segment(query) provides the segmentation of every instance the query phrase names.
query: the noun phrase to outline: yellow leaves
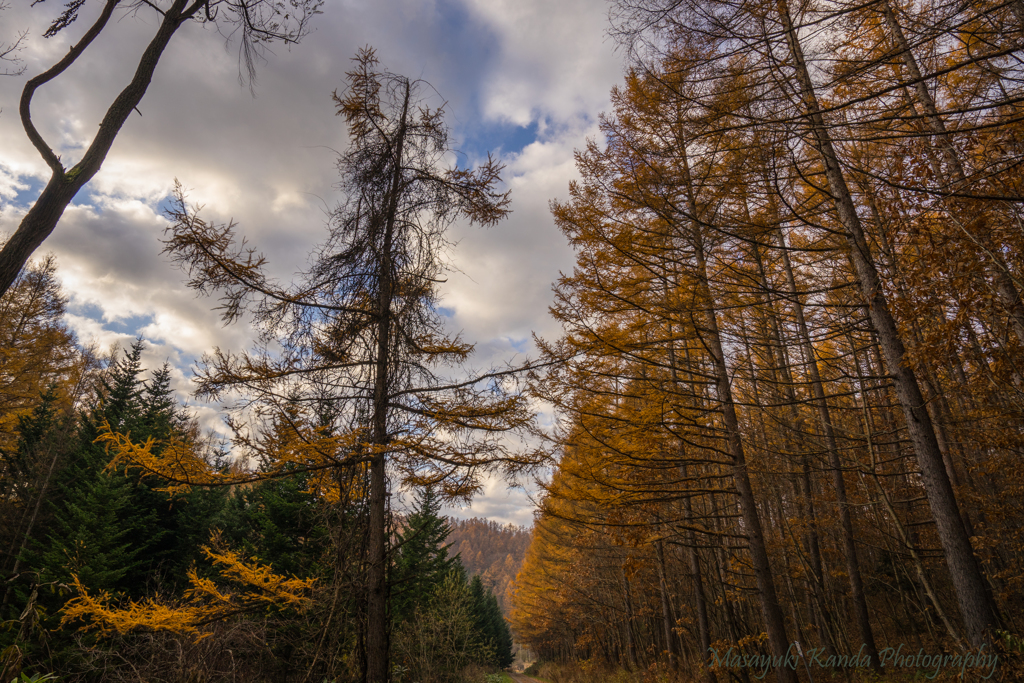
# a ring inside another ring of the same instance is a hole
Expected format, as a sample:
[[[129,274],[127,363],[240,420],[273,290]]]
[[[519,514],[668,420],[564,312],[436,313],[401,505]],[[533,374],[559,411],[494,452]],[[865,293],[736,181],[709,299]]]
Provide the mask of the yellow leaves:
[[[314,587],[315,579],[290,578],[273,573],[271,566],[259,564],[255,556],[247,561],[237,553],[227,549],[219,551],[203,546],[204,555],[216,565],[220,565],[222,578],[245,587],[248,591],[243,598],[252,604],[265,604],[279,608],[303,609],[311,603],[307,593]],[[222,594],[211,580],[198,578],[193,568],[188,575],[193,586],[185,593],[190,599],[208,599],[215,603],[232,604],[236,596]],[[219,535],[215,535],[213,541],[215,548],[219,540]]]
[[[431,361],[436,363],[445,362],[455,362],[465,360],[473,351],[474,345],[462,342],[459,338],[449,338],[437,335],[425,334],[412,340],[416,352],[426,356]]]
[[[0,450],[9,452],[15,449],[18,418],[29,413],[39,402],[41,393],[53,385],[59,406],[68,406],[74,403],[84,384],[81,380],[90,363],[88,355],[77,348],[75,338],[63,321],[67,299],[57,278],[55,258],[48,256],[38,262],[30,263],[0,301]]]
[[[270,566],[261,564],[254,557],[247,560],[234,551],[218,548],[220,542],[219,533],[212,536],[212,548],[206,545],[202,549],[205,555],[220,571],[220,578],[229,586],[221,589],[212,579],[200,577],[194,566],[188,573],[190,588],[186,590],[183,604],[167,604],[157,599],[130,601],[125,605],[115,605],[112,597],[106,590],[94,595],[73,576],[73,586],[78,595],[67,603],[61,621],[62,626],[78,621],[85,622],[79,630],[96,630],[105,635],[136,632],[168,631],[200,639],[210,634],[202,632],[203,626],[243,613],[261,610],[304,610],[312,604],[311,594],[317,579],[302,579],[275,574]]]
[[[230,483],[230,476],[214,472],[208,463],[195,452],[191,443],[182,440],[176,433],[164,442],[158,442],[151,437],[142,444],[137,444],[130,440],[130,434],[115,433],[105,419],[100,428],[100,434],[96,442],[105,445],[114,456],[107,466],[108,472],[131,466],[140,468],[149,475],[158,476],[168,480],[169,485],[160,489],[171,494],[186,492],[193,485],[207,486]]]
[[[195,442],[172,435],[168,440],[158,441],[151,438],[140,444],[132,441],[131,435],[114,432],[108,422],[101,424],[97,443],[103,444],[112,455],[107,471],[118,471],[124,468],[139,468],[147,476],[165,479],[168,484],[157,489],[173,494],[187,492],[191,486],[234,486],[309,471],[308,491],[331,501],[339,501],[340,495],[333,473],[339,465],[359,467],[358,449],[363,432],[355,430],[335,435],[323,428],[309,426],[298,415],[282,416],[271,429],[258,440],[250,441],[239,439],[238,445],[273,464],[259,472],[239,471],[216,471],[197,449]]]
[[[124,634],[136,631],[168,631],[193,636],[199,636],[198,623],[202,622],[207,612],[206,608],[184,606],[176,607],[165,605],[153,600],[132,601],[124,608],[110,607],[111,597],[108,592],[102,591],[97,595],[90,595],[75,575],[72,584],[78,595],[66,604],[61,622],[62,626],[77,620],[88,622],[80,630],[96,629],[103,634]]]

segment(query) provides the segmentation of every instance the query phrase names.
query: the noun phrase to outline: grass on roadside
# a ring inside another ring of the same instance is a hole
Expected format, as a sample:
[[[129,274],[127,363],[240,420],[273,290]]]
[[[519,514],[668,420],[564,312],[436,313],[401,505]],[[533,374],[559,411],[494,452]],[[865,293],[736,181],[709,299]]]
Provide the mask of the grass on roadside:
[[[485,683],[515,683],[509,674],[505,672],[496,672],[498,673],[487,674],[485,678]]]

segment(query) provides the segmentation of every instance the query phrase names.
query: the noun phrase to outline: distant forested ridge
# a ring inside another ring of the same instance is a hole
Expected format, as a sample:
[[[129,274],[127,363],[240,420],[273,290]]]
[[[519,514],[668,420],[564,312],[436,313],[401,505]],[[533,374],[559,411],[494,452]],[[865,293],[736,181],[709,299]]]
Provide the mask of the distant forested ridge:
[[[529,529],[510,524],[503,524],[487,519],[474,518],[466,520],[448,519],[451,530],[448,540],[451,544],[449,550],[450,554],[459,556],[463,566],[470,575],[479,575],[485,585],[491,587],[497,597],[503,613],[508,615],[510,607],[509,590],[523,562],[530,539]]]

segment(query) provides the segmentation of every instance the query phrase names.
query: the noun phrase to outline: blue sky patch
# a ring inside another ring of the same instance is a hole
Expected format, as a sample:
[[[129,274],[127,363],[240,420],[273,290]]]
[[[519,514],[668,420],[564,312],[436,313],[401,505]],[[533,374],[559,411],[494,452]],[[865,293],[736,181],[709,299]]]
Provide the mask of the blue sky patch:
[[[519,353],[525,353],[529,350],[528,347],[530,340],[529,336],[517,339],[508,337],[510,338],[506,338],[511,346]]]
[[[168,195],[160,200],[155,208],[155,212],[161,217],[166,217],[166,212],[171,209],[176,207],[175,201],[173,195]]]
[[[535,120],[525,127],[505,122],[489,122],[477,121],[459,131],[464,137],[458,146],[458,151],[470,159],[483,158],[489,151],[499,156],[503,156],[520,153],[523,149],[537,139],[540,124]],[[465,160],[460,158],[460,166]]]
[[[105,323],[105,327],[109,330],[122,334],[128,334],[138,336],[141,330],[153,322],[155,317],[151,314],[130,316],[121,319],[110,321]]]
[[[103,309],[93,303],[78,303],[73,301],[69,307],[72,313],[101,323],[104,329],[119,334],[138,336],[141,330],[154,321],[154,316],[150,314],[130,316],[112,320],[105,318]]]
[[[10,203],[11,206],[26,209],[35,201],[46,184],[46,180],[26,175],[19,175],[17,178],[17,183],[27,185],[26,189],[16,189],[16,195]]]

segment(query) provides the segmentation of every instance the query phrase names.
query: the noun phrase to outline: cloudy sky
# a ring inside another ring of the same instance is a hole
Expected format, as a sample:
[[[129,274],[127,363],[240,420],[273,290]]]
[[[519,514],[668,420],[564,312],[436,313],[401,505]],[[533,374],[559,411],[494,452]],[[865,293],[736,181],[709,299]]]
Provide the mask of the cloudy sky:
[[[597,116],[608,109],[608,91],[622,76],[622,58],[607,35],[607,0],[327,0],[310,33],[297,47],[276,46],[259,67],[254,96],[239,80],[237,47],[211,27],[195,24],[180,29],[162,59],[145,99],[121,132],[100,173],[75,200],[42,250],[56,254],[60,274],[71,300],[69,322],[83,343],[128,345],[139,334],[149,342],[145,358],[151,368],[167,360],[177,369],[176,386],[182,400],[188,399],[192,363],[213,347],[246,348],[251,334],[244,324],[223,328],[209,299],[196,298],[184,285],[182,273],[161,255],[162,207],[177,177],[208,219],[238,221],[239,231],[270,258],[272,270],[285,280],[301,268],[324,231],[325,211],[337,203],[335,153],[346,146],[346,130],[332,107],[331,92],[344,87],[344,73],[357,49],[370,44],[390,71],[429,81],[445,99],[462,166],[493,150],[506,162],[505,180],[512,191],[512,216],[495,229],[454,226],[456,268],[443,292],[451,329],[477,344],[476,367],[533,354],[532,331],[551,338],[558,330],[547,314],[553,280],[572,265],[572,254],[548,214],[548,200],[566,197],[568,181],[574,177],[573,150],[598,133]],[[32,120],[68,166],[76,162],[110,101],[131,77],[141,51],[157,26],[157,14],[145,7],[136,13],[120,9],[99,39],[70,70],[35,94]],[[49,174],[21,128],[16,109],[25,80],[49,67],[83,34],[102,3],[87,2],[78,23],[52,39],[41,34],[63,7],[59,0],[36,5],[19,0],[0,15],[0,43],[10,42],[20,30],[27,30],[23,76],[0,79],[0,233],[12,233]],[[493,481],[470,508],[452,513],[529,524],[533,516],[527,493]],[[222,429],[216,408],[191,402],[209,428]]]

